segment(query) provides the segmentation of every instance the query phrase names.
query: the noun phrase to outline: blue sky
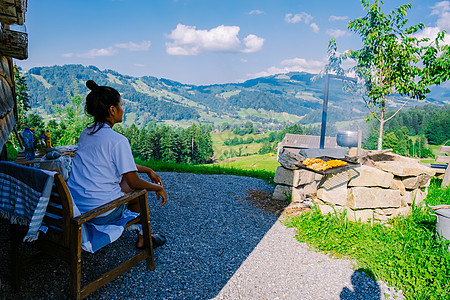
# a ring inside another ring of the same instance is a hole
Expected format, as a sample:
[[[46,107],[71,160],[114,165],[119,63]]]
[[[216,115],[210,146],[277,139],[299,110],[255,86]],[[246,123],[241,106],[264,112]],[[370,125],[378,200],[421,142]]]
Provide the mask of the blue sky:
[[[239,82],[255,77],[294,71],[319,72],[326,62],[327,43],[330,37],[336,37],[339,51],[360,48],[361,39],[346,28],[349,21],[364,15],[360,0],[219,0],[36,0],[29,2],[25,23],[29,36],[29,59],[15,62],[25,70],[32,67],[71,64],[94,65],[101,69],[111,69],[123,74],[134,76],[148,75],[197,85],[218,83]],[[420,22],[426,24],[425,35],[436,33],[440,30],[450,31],[450,1],[411,0],[412,8],[408,14],[410,25]],[[385,12],[406,2],[396,0],[386,0]]]

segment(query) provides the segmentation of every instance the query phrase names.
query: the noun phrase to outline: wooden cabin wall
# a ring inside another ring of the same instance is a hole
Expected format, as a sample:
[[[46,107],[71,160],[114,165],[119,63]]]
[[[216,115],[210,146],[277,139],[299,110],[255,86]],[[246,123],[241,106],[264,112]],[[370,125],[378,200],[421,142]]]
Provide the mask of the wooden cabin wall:
[[[12,130],[16,122],[16,117],[15,119],[16,111],[15,93],[14,80],[13,65],[11,57],[0,56],[0,149],[2,149]]]

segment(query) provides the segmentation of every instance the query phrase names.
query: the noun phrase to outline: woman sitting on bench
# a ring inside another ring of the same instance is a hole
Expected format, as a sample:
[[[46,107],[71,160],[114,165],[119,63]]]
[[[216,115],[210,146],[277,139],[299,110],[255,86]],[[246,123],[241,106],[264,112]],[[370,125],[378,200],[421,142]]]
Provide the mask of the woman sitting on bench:
[[[111,87],[99,86],[90,79],[85,85],[92,91],[86,97],[85,111],[94,117],[94,123],[83,130],[79,138],[77,150],[72,162],[72,169],[67,184],[73,200],[82,214],[121,196],[125,193],[135,189],[145,189],[149,191],[155,191],[158,200],[162,198],[161,208],[166,202],[167,196],[160,177],[151,169],[147,167],[135,165],[128,139],[112,129],[114,124],[122,122],[123,115],[122,102],[119,92]],[[93,219],[92,224],[105,225],[121,217],[126,207],[123,205],[111,211]],[[163,235],[152,235],[153,249],[166,243]],[[129,204],[128,209],[139,214],[139,203],[136,201]],[[136,247],[142,248],[144,244],[143,237],[139,232]],[[152,182],[141,179],[137,173],[146,173]]]

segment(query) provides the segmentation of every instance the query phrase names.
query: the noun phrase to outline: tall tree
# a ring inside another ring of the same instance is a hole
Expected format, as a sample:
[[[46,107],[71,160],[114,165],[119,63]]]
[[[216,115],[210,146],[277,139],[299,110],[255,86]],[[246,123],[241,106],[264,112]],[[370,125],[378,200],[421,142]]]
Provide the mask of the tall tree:
[[[417,33],[426,27],[421,23],[406,28],[407,21],[406,16],[411,4],[405,4],[393,10],[387,15],[382,11],[383,0],[375,0],[372,5],[371,0],[362,0],[363,8],[368,12],[364,17],[353,20],[349,22],[348,28],[361,36],[363,44],[361,50],[350,50],[348,56],[356,61],[356,65],[353,69],[362,81],[367,91],[366,103],[372,114],[380,122],[378,144],[378,150],[382,149],[384,124],[391,119],[412,99],[424,100],[430,91],[429,86],[438,85],[450,79],[450,46],[443,44],[444,32],[440,32],[435,39],[425,38],[419,38]],[[392,93],[406,97],[403,103],[390,117],[386,117]]]
[[[54,107],[56,112],[56,116],[60,121],[60,125],[64,130],[61,135],[58,141],[54,141],[56,145],[70,145],[77,144],[79,137],[81,133],[86,127],[89,121],[88,117],[85,113],[82,103],[83,99],[80,95],[76,95],[71,98],[69,103],[63,107]]]
[[[31,109],[29,96],[28,93],[28,88],[25,77],[21,75],[20,69],[14,64],[14,75],[15,85],[16,101],[18,114],[18,118],[17,122],[18,126],[18,130],[21,130],[23,125],[26,123],[26,112]]]

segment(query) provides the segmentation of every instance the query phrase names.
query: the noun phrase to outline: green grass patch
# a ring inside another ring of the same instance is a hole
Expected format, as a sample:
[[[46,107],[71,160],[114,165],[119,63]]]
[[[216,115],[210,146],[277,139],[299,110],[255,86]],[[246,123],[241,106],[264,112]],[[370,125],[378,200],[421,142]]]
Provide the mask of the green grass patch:
[[[435,217],[428,214],[428,208],[415,207],[411,216],[395,218],[388,226],[377,224],[372,225],[359,222],[350,222],[346,220],[345,215],[331,214],[323,216],[316,208],[298,217],[291,218],[286,221],[287,226],[298,228],[296,238],[301,242],[305,242],[318,250],[333,254],[337,257],[347,257],[357,260],[358,267],[372,271],[377,280],[382,280],[402,290],[408,299],[450,299],[450,252],[446,250],[450,243],[442,241],[435,233]],[[450,196],[450,186],[445,189],[440,188],[440,180],[433,180],[425,203],[432,205],[448,203]]]
[[[271,172],[275,173],[276,169],[280,165],[276,158],[276,153],[272,157],[268,154],[258,155],[254,155],[246,157],[241,157],[234,159],[236,160],[225,161],[218,164],[220,166],[228,168],[247,170],[259,170]]]
[[[230,131],[224,131],[226,132],[211,133],[212,145],[215,155],[219,158],[221,157],[225,159],[230,156],[223,154],[228,152],[228,154],[232,151],[238,153],[240,148],[241,156],[256,154],[260,149],[263,145],[263,143],[256,143],[234,145],[232,146],[224,145],[225,140],[230,139],[237,138],[241,138],[246,141],[249,137],[253,137],[253,139],[258,140],[263,138],[269,136],[269,131],[263,134],[248,134],[241,136],[237,135]]]
[[[202,174],[216,174],[231,175],[251,177],[261,179],[273,185],[273,182],[275,172],[268,171],[262,170],[244,170],[231,167],[224,167],[217,164],[209,165],[192,165],[173,163],[169,162],[155,161],[143,161],[136,159],[136,163],[140,165],[147,166],[151,168],[155,171],[170,172],[189,173]]]

